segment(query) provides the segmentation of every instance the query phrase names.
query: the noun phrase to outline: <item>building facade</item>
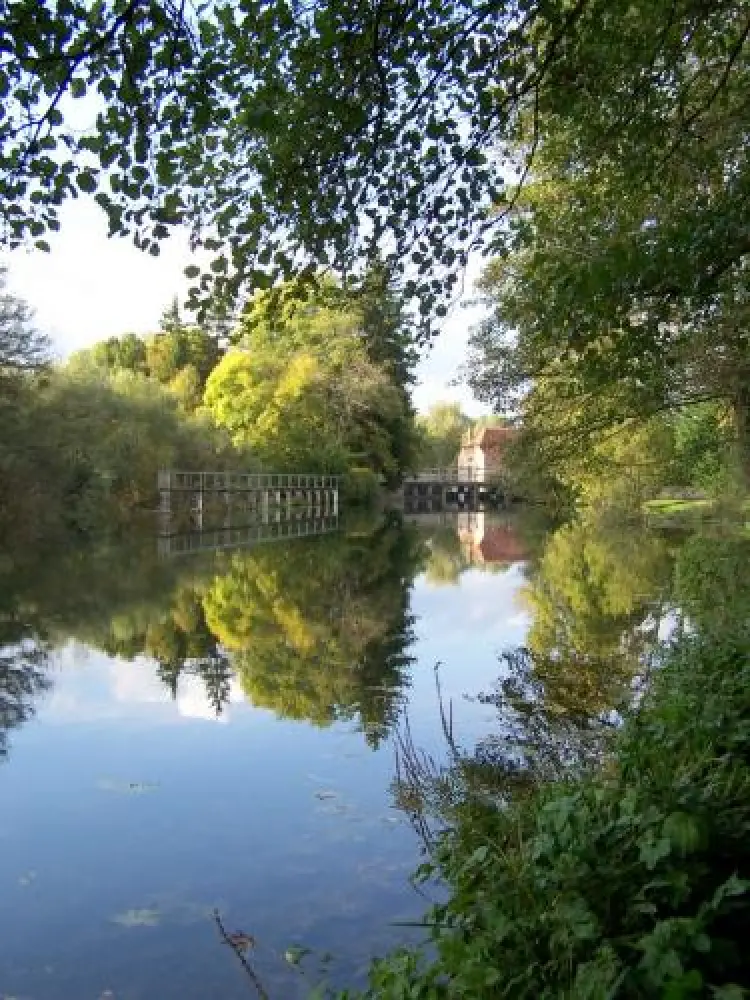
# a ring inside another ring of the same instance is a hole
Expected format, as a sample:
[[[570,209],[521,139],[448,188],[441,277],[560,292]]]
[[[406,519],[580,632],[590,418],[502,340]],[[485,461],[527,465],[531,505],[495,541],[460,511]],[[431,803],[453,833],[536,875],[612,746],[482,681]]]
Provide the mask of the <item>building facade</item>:
[[[476,430],[467,431],[463,438],[457,462],[459,474],[466,473],[468,479],[482,481],[490,479],[502,472],[504,467],[504,454],[510,442],[514,439],[516,432],[512,427],[483,427]]]

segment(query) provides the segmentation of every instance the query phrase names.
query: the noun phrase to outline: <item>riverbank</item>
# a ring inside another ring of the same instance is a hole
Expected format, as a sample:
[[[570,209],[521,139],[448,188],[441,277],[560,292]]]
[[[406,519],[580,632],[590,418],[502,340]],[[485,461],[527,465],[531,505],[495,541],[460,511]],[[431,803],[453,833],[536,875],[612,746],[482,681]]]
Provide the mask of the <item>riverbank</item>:
[[[607,766],[590,778],[545,789],[518,802],[491,805],[467,798],[451,831],[443,836],[422,876],[444,878],[452,891],[448,905],[434,907],[426,917],[437,958],[429,963],[417,952],[400,952],[374,965],[367,998],[537,997],[710,997],[739,1000],[750,983],[745,950],[750,928],[750,765],[750,631],[739,625],[730,632],[683,636],[662,647],[654,663],[654,682],[642,705],[627,717]]]

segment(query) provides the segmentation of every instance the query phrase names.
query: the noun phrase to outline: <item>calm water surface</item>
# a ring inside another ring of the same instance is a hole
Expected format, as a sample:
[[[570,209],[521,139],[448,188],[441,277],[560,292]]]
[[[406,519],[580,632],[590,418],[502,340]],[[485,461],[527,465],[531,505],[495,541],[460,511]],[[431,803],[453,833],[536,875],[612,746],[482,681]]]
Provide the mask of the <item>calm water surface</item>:
[[[170,559],[157,556],[155,539],[41,556],[38,563],[3,576],[6,640],[36,634],[44,639],[44,655],[26,649],[38,687],[16,697],[15,728],[8,713],[0,785],[0,996],[19,998],[230,998],[254,995],[252,984],[218,932],[211,913],[218,907],[227,929],[254,935],[253,963],[272,997],[303,996],[321,978],[335,984],[361,980],[369,957],[415,934],[396,924],[418,918],[426,903],[407,881],[420,856],[420,841],[394,802],[394,725],[405,710],[419,745],[441,752],[434,666],[440,660],[444,698],[453,698],[457,724],[468,741],[492,727],[493,711],[462,697],[492,685],[499,649],[522,642],[529,617],[517,597],[523,578],[523,549],[511,523],[502,522],[492,551],[471,550],[485,530],[465,523],[462,547],[454,524],[417,526],[386,523],[248,549]],[[297,970],[284,956],[294,945],[311,949]],[[7,670],[15,645],[6,643],[6,687],[14,691]]]
[[[434,667],[439,661],[443,700],[452,702],[455,730],[465,747],[491,753],[504,726],[494,703],[465,697],[491,690],[503,668],[498,653],[525,644],[522,683],[555,723],[537,729],[550,747],[575,748],[576,737],[631,693],[654,639],[668,632],[683,613],[698,624],[744,587],[750,603],[748,534],[718,526],[658,527],[587,513],[574,523],[546,530],[527,515],[430,515],[348,524],[329,534],[213,552],[169,556],[151,535],[5,554],[0,559],[0,997],[21,1000],[180,1000],[255,996],[253,985],[212,919],[217,908],[228,930],[251,934],[257,943],[249,955],[272,1000],[305,995],[315,983],[361,984],[369,958],[417,934],[403,924],[418,919],[427,903],[408,883],[420,856],[420,840],[395,803],[394,737],[407,715],[416,746],[444,758]],[[311,949],[296,967],[294,947]]]

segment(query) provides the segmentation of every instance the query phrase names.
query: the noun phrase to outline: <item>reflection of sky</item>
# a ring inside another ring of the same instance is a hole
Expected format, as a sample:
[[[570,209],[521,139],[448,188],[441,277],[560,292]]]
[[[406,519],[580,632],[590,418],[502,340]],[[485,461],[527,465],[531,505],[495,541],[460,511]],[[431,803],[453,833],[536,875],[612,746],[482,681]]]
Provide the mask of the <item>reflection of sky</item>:
[[[282,719],[248,704],[237,684],[218,725],[198,678],[180,677],[178,700],[172,701],[149,659],[119,660],[71,643],[57,655],[53,690],[39,702],[36,719],[13,734],[10,759],[0,766],[0,940],[0,991],[41,1000],[74,1000],[111,991],[134,1000],[247,997],[247,983],[217,939],[210,917],[212,906],[220,907],[231,930],[241,926],[261,941],[256,960],[275,996],[305,996],[310,984],[301,985],[279,956],[290,944],[300,943],[339,955],[335,969],[347,979],[363,968],[369,953],[395,945],[407,933],[389,922],[419,917],[425,902],[408,887],[407,876],[419,861],[418,842],[401,815],[392,810],[393,746],[371,752],[352,722],[322,729]],[[435,587],[419,577],[411,595],[417,635],[408,710],[416,740],[436,753],[442,748],[432,665],[440,659],[444,699],[452,701],[458,736],[469,742],[493,726],[492,710],[462,698],[490,688],[498,670],[497,652],[524,639],[525,619],[514,598],[522,578],[520,566],[496,575],[468,570],[457,586]]]
[[[228,722],[233,710],[251,711],[238,682],[232,679],[229,702],[218,719],[206,696],[205,687],[200,678],[185,673],[181,676],[176,700],[172,701],[171,694],[157,675],[153,660],[142,656],[129,662],[71,642],[57,654],[57,672],[53,691],[39,711],[46,723],[82,722],[105,718],[122,719],[148,718],[152,722],[166,723],[184,718],[202,719],[214,722]]]
[[[461,574],[459,586],[436,586],[422,577],[418,578],[413,591],[412,610],[417,617],[419,668],[415,673],[409,700],[410,720],[422,739],[427,739],[434,724],[437,702],[433,666],[440,662],[439,675],[443,699],[452,703],[457,733],[469,739],[487,731],[495,719],[492,710],[475,704],[469,705],[466,698],[490,690],[500,671],[498,655],[505,650],[516,647],[524,641],[529,622],[528,615],[518,604],[518,591],[523,582],[523,563],[512,564],[504,573],[489,573],[472,568]]]

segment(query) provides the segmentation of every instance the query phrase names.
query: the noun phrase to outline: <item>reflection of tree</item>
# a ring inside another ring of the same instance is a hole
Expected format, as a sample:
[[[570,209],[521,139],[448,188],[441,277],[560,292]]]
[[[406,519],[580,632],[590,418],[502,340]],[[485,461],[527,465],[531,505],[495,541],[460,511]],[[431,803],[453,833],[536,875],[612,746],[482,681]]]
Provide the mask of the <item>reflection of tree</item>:
[[[445,753],[440,758],[423,753],[414,745],[407,721],[397,736],[397,775],[393,788],[396,804],[406,813],[419,833],[430,845],[435,822],[451,825],[474,806],[501,806],[531,794],[541,784],[563,780],[600,762],[613,729],[612,713],[604,712],[598,716],[566,708],[550,700],[544,679],[549,666],[527,649],[520,648],[501,655],[502,675],[494,690],[478,697],[482,703],[496,707],[498,729],[481,739],[470,749],[463,747],[453,730],[451,707],[443,702],[438,681],[437,705],[443,729]],[[576,665],[556,661],[555,669],[575,672]]]
[[[338,717],[357,718],[371,743],[380,742],[394,720],[411,660],[406,651],[410,641],[409,586],[419,559],[419,546],[396,518],[376,527],[359,525],[350,534],[297,540],[234,554],[218,565],[214,559],[159,561],[150,532],[143,545],[103,540],[96,546],[78,538],[46,560],[31,550],[0,566],[0,602],[5,594],[9,604],[0,608],[0,649],[17,642],[29,631],[47,636],[52,646],[72,638],[129,661],[143,654],[155,660],[158,675],[175,698],[185,675],[200,677],[210,704],[218,714],[229,700],[231,679],[237,669],[252,700],[287,716],[327,724]]]
[[[424,755],[410,743],[407,729],[400,737],[400,768],[395,790],[397,802],[410,816],[424,836],[431,836],[431,820],[452,823],[473,804],[500,803],[523,796],[542,783],[557,781],[600,760],[617,718],[617,709],[634,696],[634,684],[647,673],[653,657],[658,628],[665,611],[674,607],[672,594],[673,560],[667,539],[636,526],[589,512],[548,536],[542,553],[533,557],[524,596],[533,616],[526,647],[502,655],[500,678],[494,689],[479,699],[497,709],[497,729],[469,749],[463,748],[447,726],[444,759]],[[440,705],[443,720],[451,718],[447,706]]]
[[[569,705],[565,703],[565,688],[561,689],[550,678],[577,674],[581,658],[580,654],[570,663],[557,658],[550,662],[523,647],[502,655],[503,674],[494,691],[479,697],[482,702],[495,706],[500,722],[500,731],[480,741],[475,752],[476,760],[500,770],[516,789],[531,787],[541,782],[559,780],[573,771],[581,771],[600,759],[611,724],[613,704],[597,714],[594,708],[574,698]],[[598,674],[601,681],[612,665],[607,659],[596,664],[589,657],[585,668],[589,675]]]
[[[13,586],[18,568],[10,551],[6,557],[0,556],[0,760],[7,755],[9,746],[9,732],[25,723],[34,713],[36,699],[52,685],[47,675],[48,648],[33,603]]]
[[[470,565],[469,560],[465,557],[458,534],[454,525],[442,525],[430,532],[427,542],[427,557],[424,571],[426,580],[436,586],[454,586],[458,584],[461,575]]]
[[[230,650],[244,690],[255,704],[273,709],[283,716],[327,725],[337,719],[357,717],[369,742],[376,744],[383,738],[396,714],[410,659],[405,651],[410,641],[410,619],[408,613],[408,587],[418,557],[413,537],[392,522],[365,536],[316,539],[235,554],[228,562],[227,572],[215,579],[204,600],[207,623],[224,648]]]
[[[536,663],[535,677],[543,685],[548,703],[554,710],[582,716],[595,716],[619,704],[633,679],[643,670],[644,658],[654,642],[661,618],[670,603],[672,563],[666,540],[632,524],[614,522],[592,513],[559,529],[551,536],[524,592],[533,617],[527,643]]]
[[[22,725],[33,715],[35,699],[51,686],[46,672],[47,650],[39,641],[23,640],[13,645],[5,646],[0,650],[0,759],[7,755],[8,749],[8,735],[9,731]]]
[[[187,584],[177,590],[172,608],[160,620],[149,625],[142,640],[142,650],[157,661],[157,673],[170,692],[173,698],[177,697],[180,677],[187,673],[200,678],[204,684],[207,698],[216,715],[220,715],[230,696],[230,683],[233,672],[227,656],[206,624],[201,595],[193,585]]]

